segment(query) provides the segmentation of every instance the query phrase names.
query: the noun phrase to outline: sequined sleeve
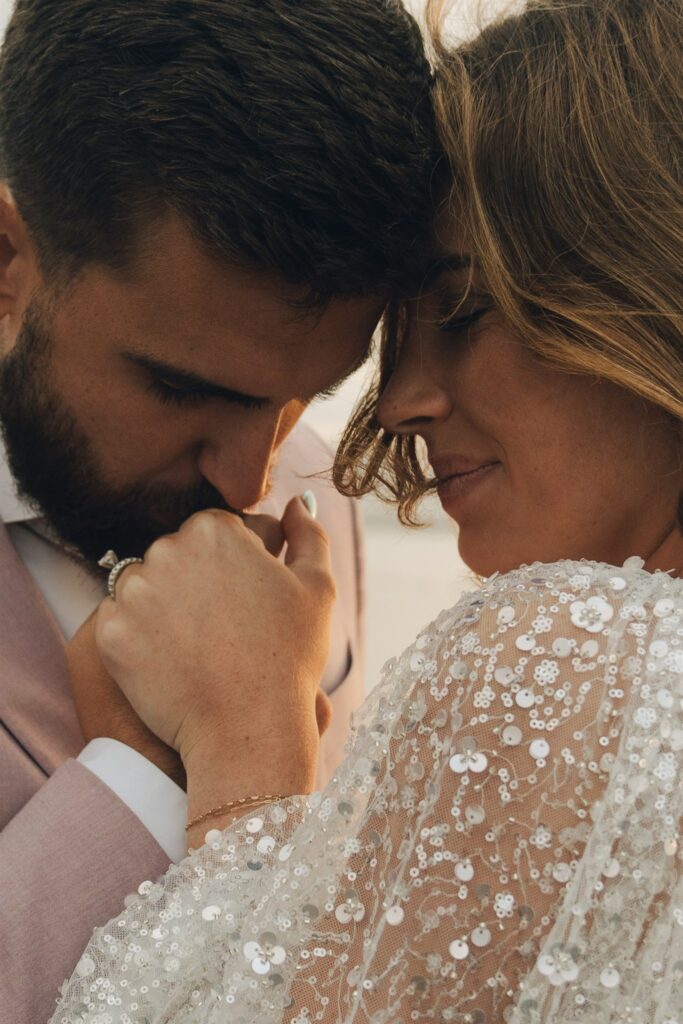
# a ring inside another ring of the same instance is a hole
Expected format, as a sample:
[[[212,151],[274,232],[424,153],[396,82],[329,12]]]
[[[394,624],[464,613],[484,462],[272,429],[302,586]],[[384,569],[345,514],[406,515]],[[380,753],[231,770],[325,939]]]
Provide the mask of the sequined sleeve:
[[[452,1021],[458,1024],[571,1024],[625,1021],[675,1021],[683,1003],[683,915],[678,838],[683,799],[679,768],[683,743],[683,599],[680,583],[627,565],[622,571],[583,562],[531,567],[492,581],[437,619],[397,661],[387,664],[382,681],[359,715],[349,756],[324,793],[279,804],[223,833],[209,833],[207,845],[157,883],[146,883],[119,918],[93,936],[53,1021],[253,1022],[393,1024],[406,1021]]]

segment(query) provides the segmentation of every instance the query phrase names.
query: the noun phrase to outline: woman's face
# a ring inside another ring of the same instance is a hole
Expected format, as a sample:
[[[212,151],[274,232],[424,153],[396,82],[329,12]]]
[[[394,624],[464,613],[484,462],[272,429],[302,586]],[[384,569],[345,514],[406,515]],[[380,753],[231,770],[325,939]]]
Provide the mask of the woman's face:
[[[415,304],[413,325],[396,369],[380,401],[378,416],[383,426],[394,433],[418,434],[425,440],[444,509],[459,525],[459,552],[468,566],[484,576],[535,561],[585,558],[619,564],[633,554],[647,559],[674,529],[678,497],[683,489],[678,428],[662,411],[612,384],[550,368],[508,331],[485,295],[474,293],[445,325],[465,291],[468,271],[457,267],[467,259],[461,255],[449,257],[443,271]]]

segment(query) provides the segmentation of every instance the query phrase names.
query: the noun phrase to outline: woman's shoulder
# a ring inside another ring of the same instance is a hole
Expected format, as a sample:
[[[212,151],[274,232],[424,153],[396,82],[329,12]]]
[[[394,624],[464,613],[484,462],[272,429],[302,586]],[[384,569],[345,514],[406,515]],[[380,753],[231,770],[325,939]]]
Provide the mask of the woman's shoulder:
[[[548,671],[578,658],[584,663],[604,663],[609,656],[622,662],[629,656],[645,657],[657,637],[659,649],[664,641],[670,656],[683,658],[683,642],[677,632],[683,627],[683,581],[662,572],[648,573],[641,558],[630,558],[622,567],[587,560],[529,564],[484,580],[480,588],[463,595],[454,606],[441,612],[399,656],[386,664],[383,675],[386,681],[397,676],[426,679],[430,674],[443,674],[446,663],[462,673],[471,674],[487,664],[529,666],[549,662]]]
[[[564,559],[553,562],[536,562],[522,565],[505,573],[496,573],[483,580],[483,589],[491,587],[535,588],[552,584],[559,584],[583,590],[592,585],[601,586],[608,584],[617,592],[629,588],[645,588],[652,591],[661,587],[683,590],[683,581],[663,571],[650,572],[646,569],[644,559],[638,556],[629,557],[622,565],[586,559],[575,560]]]
[[[533,611],[545,607],[544,632],[551,631],[553,618],[568,608],[570,622],[575,628],[596,634],[610,629],[617,612],[620,620],[633,616],[641,621],[683,614],[683,581],[661,571],[646,572],[642,558],[632,557],[621,566],[589,560],[563,560],[551,563],[538,562],[521,566],[506,573],[499,573],[483,580],[479,589],[464,594],[456,604],[439,615],[427,630],[438,636],[456,627],[471,625],[484,618],[489,626],[492,612],[496,612],[496,622],[503,627],[528,616]]]
[[[683,599],[683,581],[661,571],[652,572],[645,570],[643,558],[633,556],[620,566],[598,561],[565,559],[551,563],[534,562],[504,573],[497,573],[483,580],[480,589],[466,594],[449,612],[453,614],[461,603],[479,606],[497,602],[503,597],[511,601],[526,602],[551,598],[562,604],[576,601],[605,598],[619,605],[639,603],[648,608],[661,599],[667,597],[678,605]]]

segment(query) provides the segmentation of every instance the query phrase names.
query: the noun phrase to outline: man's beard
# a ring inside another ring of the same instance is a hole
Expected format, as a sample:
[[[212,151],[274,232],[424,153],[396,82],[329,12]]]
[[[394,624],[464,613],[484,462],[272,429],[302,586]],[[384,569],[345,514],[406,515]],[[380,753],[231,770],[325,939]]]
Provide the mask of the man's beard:
[[[191,490],[179,491],[165,485],[139,485],[116,491],[103,482],[88,439],[49,382],[52,341],[48,328],[35,302],[28,307],[16,345],[0,364],[0,418],[9,464],[21,497],[42,515],[62,541],[89,562],[96,562],[110,548],[121,557],[142,556],[154,540],[177,529],[190,515],[207,508],[230,509],[217,490],[205,482]]]

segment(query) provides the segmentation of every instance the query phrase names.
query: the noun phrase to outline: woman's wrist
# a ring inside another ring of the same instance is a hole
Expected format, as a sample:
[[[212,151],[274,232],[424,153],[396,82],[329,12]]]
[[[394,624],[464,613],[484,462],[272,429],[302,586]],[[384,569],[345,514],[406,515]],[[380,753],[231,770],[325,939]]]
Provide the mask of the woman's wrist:
[[[240,805],[230,810],[217,809],[202,814],[196,819],[190,819],[186,827],[188,850],[196,849],[205,844],[207,834],[213,831],[222,831],[237,823],[242,817],[252,817],[267,808],[269,804],[275,802],[278,797],[273,795],[257,801],[251,801],[245,805]]]
[[[212,828],[225,828],[235,819],[251,809],[238,802],[264,798],[265,802],[296,795],[306,795],[314,791],[319,747],[319,738],[316,727],[314,736],[299,736],[296,742],[283,743],[278,739],[265,744],[260,738],[258,743],[245,742],[238,758],[222,744],[219,750],[211,740],[195,745],[185,760],[188,800],[188,824],[203,819],[188,829],[188,839],[196,840],[198,832],[201,836],[201,843],[206,832]],[[234,811],[226,813],[222,809],[230,805],[234,805]]]
[[[259,769],[267,773],[283,765],[304,763],[310,760],[317,761],[320,738],[317,723],[315,704],[313,700],[304,708],[290,706],[274,710],[256,708],[240,725],[231,714],[231,708],[222,708],[200,720],[189,719],[175,743],[188,775],[200,777],[208,771],[227,772],[236,779],[241,771],[250,779]]]

